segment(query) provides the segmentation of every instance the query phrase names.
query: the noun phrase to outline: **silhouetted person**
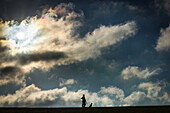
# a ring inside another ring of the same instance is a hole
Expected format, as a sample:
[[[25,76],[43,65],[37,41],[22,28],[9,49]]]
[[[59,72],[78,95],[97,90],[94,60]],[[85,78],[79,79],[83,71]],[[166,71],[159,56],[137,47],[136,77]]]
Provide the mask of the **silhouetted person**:
[[[82,99],[81,97],[82,101],[82,107],[85,107],[86,105],[86,101],[84,93]]]
[[[92,102],[89,107],[92,107],[92,103],[93,104]]]

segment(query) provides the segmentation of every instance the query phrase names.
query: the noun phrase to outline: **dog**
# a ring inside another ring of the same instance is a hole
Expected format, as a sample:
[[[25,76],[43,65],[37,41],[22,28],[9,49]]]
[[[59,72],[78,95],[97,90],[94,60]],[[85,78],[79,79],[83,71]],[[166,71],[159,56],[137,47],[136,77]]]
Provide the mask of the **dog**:
[[[92,103],[93,104],[92,102],[89,107],[92,107]]]

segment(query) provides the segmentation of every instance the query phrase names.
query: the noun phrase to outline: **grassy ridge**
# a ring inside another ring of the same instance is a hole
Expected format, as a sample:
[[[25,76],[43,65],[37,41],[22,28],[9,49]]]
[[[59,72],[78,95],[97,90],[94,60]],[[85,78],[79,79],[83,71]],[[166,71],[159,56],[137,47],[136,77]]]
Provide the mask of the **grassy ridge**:
[[[0,113],[170,113],[170,106],[140,106],[134,107],[130,106],[132,107],[101,107],[85,108],[0,108]]]

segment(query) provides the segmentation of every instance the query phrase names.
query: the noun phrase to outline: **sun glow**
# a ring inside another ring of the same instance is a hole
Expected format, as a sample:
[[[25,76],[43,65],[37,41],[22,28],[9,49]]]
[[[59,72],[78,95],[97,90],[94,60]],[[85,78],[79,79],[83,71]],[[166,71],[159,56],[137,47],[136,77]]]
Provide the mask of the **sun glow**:
[[[25,33],[23,32],[18,32],[16,35],[17,39],[22,40],[26,39],[25,38]]]
[[[15,24],[8,27],[6,31],[6,37],[10,46],[12,50],[16,51],[16,53],[21,53],[25,52],[23,53],[28,53],[32,52],[35,45],[39,42],[37,38],[37,35],[38,29],[35,24],[34,21],[30,21],[29,23],[23,22],[18,25],[19,24]]]

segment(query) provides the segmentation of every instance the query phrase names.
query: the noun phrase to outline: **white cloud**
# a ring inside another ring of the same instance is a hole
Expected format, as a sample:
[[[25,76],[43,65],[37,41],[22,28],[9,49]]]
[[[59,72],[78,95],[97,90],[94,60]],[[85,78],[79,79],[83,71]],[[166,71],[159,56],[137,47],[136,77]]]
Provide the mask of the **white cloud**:
[[[154,83],[151,82],[148,82],[140,83],[137,88],[138,90],[139,91],[135,91],[130,94],[130,95],[125,98],[124,97],[124,101],[126,104],[124,105],[143,105],[147,104],[147,105],[151,104],[149,105],[158,104],[156,105],[161,104],[166,104],[170,102],[170,98],[168,94],[164,89],[166,87],[166,83],[162,81]]]
[[[155,48],[157,51],[169,51],[170,49],[170,26],[168,27],[167,28],[163,30],[162,28],[160,32],[161,34],[161,35],[158,39],[157,44]]]
[[[109,87],[105,88],[107,87],[101,87],[101,91],[100,89],[99,93],[104,94],[109,94],[110,96],[114,96],[118,99],[123,100],[125,95],[124,96],[124,91],[123,90],[116,87],[111,86]]]
[[[81,98],[84,93],[87,101],[87,106],[91,104],[89,103],[93,103],[94,106],[104,106],[113,105],[113,100],[109,97],[105,95],[99,96],[99,94],[95,92],[89,92],[88,90],[84,90],[80,89],[81,90],[76,91],[78,92],[70,91],[65,95],[63,97],[66,101],[68,106],[70,105],[74,105],[81,106],[81,103],[80,96]],[[75,100],[76,102],[76,103],[74,102]]]
[[[170,96],[166,91],[162,97],[159,98],[164,101],[165,104],[167,102],[170,103]]]
[[[76,60],[80,61],[85,60],[89,58],[94,58],[100,55],[101,53],[101,48],[107,47],[108,46],[113,45],[121,41],[126,39],[131,36],[133,36],[136,32],[136,26],[135,22],[131,21],[133,22],[127,22],[127,23],[122,25],[108,26],[102,26],[96,29],[91,33],[87,33],[85,37],[81,40],[75,42],[68,46],[64,47],[66,52],[68,55],[69,56],[75,60]]]
[[[76,83],[78,82],[73,79],[66,79],[68,80],[62,79],[59,85],[60,86],[68,85],[72,85]]]
[[[163,87],[160,86],[159,83],[140,83],[138,87],[139,91],[135,91],[130,94],[130,95],[125,97],[124,95],[124,91],[123,90],[113,86],[107,87],[101,87],[101,89],[97,92],[90,92],[87,90],[83,90],[81,89],[77,91],[70,91],[65,87],[58,89],[60,88],[51,89],[47,90],[43,90],[37,87],[33,84],[29,86],[22,88],[18,90],[13,94],[3,95],[0,96],[0,106],[51,106],[81,106],[81,98],[83,94],[85,94],[87,102],[87,107],[91,102],[95,106],[116,106],[121,105],[119,106],[126,105],[136,105],[140,103],[145,104],[143,103],[152,104],[158,103],[161,104],[166,104],[170,102],[170,98],[167,92],[162,91]],[[159,93],[162,92],[162,94]]]
[[[147,95],[143,92],[139,91],[134,91],[136,92],[133,92],[123,100],[126,102],[126,105],[132,105],[136,104],[141,101],[143,101],[146,96]]]
[[[67,91],[67,89],[65,87],[60,89],[56,88],[56,89],[43,91],[39,88],[37,87],[33,84],[31,85],[16,91],[15,94],[9,94],[6,96],[0,96],[0,105],[9,106],[37,106],[48,105],[48,103],[55,101],[57,101],[55,102],[59,105],[61,104],[57,102],[61,99],[63,98],[61,98]]]
[[[123,71],[122,69],[121,75],[123,76],[123,79],[127,79],[135,77],[142,79],[145,79],[153,75],[155,75],[159,74],[159,73],[161,69],[159,68],[155,68],[157,69],[152,70],[147,67],[144,69],[142,69],[137,66],[130,66],[126,67]]]
[[[164,81],[160,81],[155,83],[150,82],[146,82],[139,84],[138,89],[145,91],[147,93],[145,93],[147,98],[151,100],[147,102],[151,104],[157,104],[159,103],[164,104],[169,104],[170,102],[170,97],[168,93],[165,89],[165,88],[169,87],[168,84],[170,84]]]
[[[90,92],[87,90],[81,90],[81,89],[77,91],[67,91],[67,88],[65,87],[58,89],[58,88],[50,90],[42,90],[34,85],[34,84],[31,85],[16,91],[14,94],[8,94],[7,96],[3,95],[0,96],[0,105],[3,106],[42,106],[81,106],[81,98],[83,94],[85,94],[87,99],[88,105],[92,102],[96,106],[104,106],[113,105],[113,100],[111,99],[107,96],[100,96],[96,93],[94,92]]]
[[[138,88],[141,89],[142,89],[147,91],[147,96],[148,98],[152,98],[153,99],[158,97],[160,90],[161,92],[161,87],[159,82],[157,83],[146,82],[144,83],[139,84]]]
[[[117,99],[120,101],[121,101],[119,104],[123,101],[122,99],[124,98],[124,94],[123,90],[120,89],[112,86],[107,88],[103,87],[102,87],[100,91],[96,92],[90,92],[87,90],[83,90],[81,89],[77,91],[68,91],[66,87],[59,89],[58,88],[50,90],[42,90],[34,85],[33,83],[32,85],[28,86],[16,91],[14,94],[2,95],[0,97],[0,105],[3,106],[81,106],[81,98],[83,94],[85,94],[87,101],[87,106],[91,104],[89,103],[93,103],[94,106],[114,106],[115,103],[116,105],[115,99]],[[112,96],[110,97],[109,95],[111,94]],[[111,91],[105,91],[107,90],[109,90]],[[114,90],[115,91],[112,91],[110,90]],[[100,94],[103,93],[102,95]]]

